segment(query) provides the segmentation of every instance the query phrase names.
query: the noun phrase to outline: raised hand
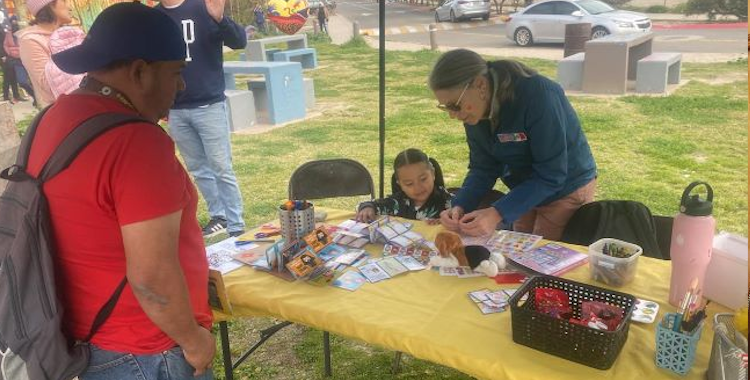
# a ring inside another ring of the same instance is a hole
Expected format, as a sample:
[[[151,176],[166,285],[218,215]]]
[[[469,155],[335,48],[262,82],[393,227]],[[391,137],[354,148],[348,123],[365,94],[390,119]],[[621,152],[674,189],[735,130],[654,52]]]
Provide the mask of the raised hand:
[[[225,4],[226,0],[205,0],[206,7],[210,16],[218,23],[223,20],[224,14]]]

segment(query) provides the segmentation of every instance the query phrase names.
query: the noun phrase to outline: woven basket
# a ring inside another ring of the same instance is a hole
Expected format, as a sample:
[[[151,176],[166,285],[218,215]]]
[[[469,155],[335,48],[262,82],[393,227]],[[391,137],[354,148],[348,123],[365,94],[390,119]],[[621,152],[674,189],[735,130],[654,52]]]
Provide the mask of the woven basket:
[[[551,276],[536,276],[529,279],[511,298],[512,333],[514,342],[533,348],[540,351],[595,368],[605,370],[612,366],[627,339],[631,316],[635,302],[635,297],[631,295]],[[598,301],[617,306],[624,310],[623,321],[615,331],[603,331],[571,323],[567,320],[558,319],[536,311],[534,292],[538,288],[550,288],[562,290],[568,294],[574,319],[581,319],[581,302],[586,301]],[[520,301],[526,296],[525,302]]]

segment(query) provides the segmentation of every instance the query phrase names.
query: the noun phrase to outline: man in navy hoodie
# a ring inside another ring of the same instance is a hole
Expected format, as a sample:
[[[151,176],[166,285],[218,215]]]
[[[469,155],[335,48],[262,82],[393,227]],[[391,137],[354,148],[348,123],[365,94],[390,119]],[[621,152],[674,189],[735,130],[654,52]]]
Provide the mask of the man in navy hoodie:
[[[245,48],[247,39],[244,29],[224,14],[225,0],[162,0],[157,8],[169,16],[181,27],[187,50],[186,67],[183,72],[186,89],[178,95],[169,114],[169,130],[186,164],[207,204],[211,219],[203,228],[204,238],[227,230],[232,237],[244,233],[243,207],[241,194],[232,165],[229,125],[225,102],[222,45],[235,49]]]

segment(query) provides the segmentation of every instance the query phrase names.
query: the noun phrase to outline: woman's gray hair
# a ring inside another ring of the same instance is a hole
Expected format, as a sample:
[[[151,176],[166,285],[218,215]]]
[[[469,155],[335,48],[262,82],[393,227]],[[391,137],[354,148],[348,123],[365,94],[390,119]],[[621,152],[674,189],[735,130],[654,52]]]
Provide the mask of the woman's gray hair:
[[[513,100],[515,80],[520,77],[527,78],[537,74],[535,70],[517,61],[511,60],[500,60],[489,63],[474,51],[463,49],[457,49],[445,53],[440,57],[434,66],[428,81],[429,87],[433,91],[459,88],[480,75],[489,75],[493,93],[490,118],[495,127],[500,106],[506,102]]]
[[[464,49],[457,49],[444,53],[435,64],[429,78],[429,86],[433,91],[459,88],[480,75],[486,75],[488,71],[487,62],[478,54],[470,50]]]

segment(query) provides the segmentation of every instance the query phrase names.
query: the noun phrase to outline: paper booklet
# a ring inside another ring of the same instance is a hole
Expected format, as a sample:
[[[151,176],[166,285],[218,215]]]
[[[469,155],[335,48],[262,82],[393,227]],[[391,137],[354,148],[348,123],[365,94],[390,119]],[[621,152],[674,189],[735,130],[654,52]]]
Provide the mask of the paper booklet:
[[[512,251],[506,254],[507,258],[534,271],[548,275],[557,276],[561,275],[575,268],[588,262],[588,255],[582,253],[571,249],[556,243],[549,243],[525,252]]]
[[[370,242],[374,243],[378,242],[394,244],[406,248],[419,245],[426,241],[423,236],[418,233],[411,231],[412,225],[411,223],[402,222],[389,216],[385,216],[369,224]]]

